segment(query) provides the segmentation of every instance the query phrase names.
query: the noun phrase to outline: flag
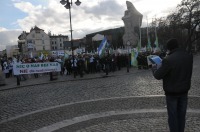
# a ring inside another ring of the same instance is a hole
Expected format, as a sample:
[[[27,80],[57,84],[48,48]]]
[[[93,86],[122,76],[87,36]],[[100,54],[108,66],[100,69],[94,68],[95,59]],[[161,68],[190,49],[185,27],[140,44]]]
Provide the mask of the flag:
[[[159,48],[158,39],[156,27],[156,24],[155,26],[155,35],[156,39],[154,43],[156,46],[156,48]]]
[[[140,17],[139,20],[139,36],[140,34],[138,43],[137,48],[138,53],[139,52],[141,48],[141,30],[140,26],[141,28],[140,21]]]
[[[151,43],[149,36],[148,27],[148,17],[147,20],[147,42],[148,40],[147,45],[147,51],[151,51],[152,50]]]
[[[69,54],[65,51],[64,52],[64,58],[67,59],[69,58]]]
[[[156,46],[156,48],[159,48],[158,40],[157,33],[156,35],[156,39],[154,43]]]
[[[131,65],[137,67],[138,65],[137,61],[138,51],[135,51],[134,48],[131,52]]]
[[[98,54],[100,58],[103,54],[104,54],[107,43],[107,40],[105,36],[101,43],[98,49]]]
[[[41,53],[40,60],[42,60],[44,56],[42,52]]]
[[[114,51],[111,47],[109,50],[110,55],[111,53],[112,55]]]
[[[141,48],[141,43],[140,42],[142,41],[138,41],[137,50],[139,52]]]
[[[148,42],[147,47],[147,51],[151,51],[152,49],[150,39],[148,35]]]

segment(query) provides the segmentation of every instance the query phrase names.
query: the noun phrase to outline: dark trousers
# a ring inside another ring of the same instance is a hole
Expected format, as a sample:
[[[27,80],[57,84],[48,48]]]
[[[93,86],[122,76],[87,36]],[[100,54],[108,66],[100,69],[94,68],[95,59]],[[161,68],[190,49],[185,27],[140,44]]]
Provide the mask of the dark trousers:
[[[9,73],[5,73],[5,78],[9,78],[10,76],[10,74]]]
[[[78,68],[77,67],[73,67],[74,77],[75,79],[78,73]]]
[[[167,106],[168,118],[168,122],[170,130],[170,132],[184,132],[185,124],[185,118],[187,109],[188,97],[186,93],[185,95],[175,96],[168,96],[167,94],[166,98]]]
[[[38,74],[36,72],[34,75],[35,78],[38,78]]]

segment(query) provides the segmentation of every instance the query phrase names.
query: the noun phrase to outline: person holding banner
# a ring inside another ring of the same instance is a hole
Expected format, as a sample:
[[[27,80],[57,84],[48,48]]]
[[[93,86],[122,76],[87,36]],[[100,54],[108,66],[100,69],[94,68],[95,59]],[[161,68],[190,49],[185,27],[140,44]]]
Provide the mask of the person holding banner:
[[[168,116],[168,122],[170,130],[170,132],[184,132],[185,124],[185,119],[187,108],[188,96],[188,92],[191,86],[191,81],[193,65],[193,56],[184,50],[179,48],[178,42],[177,39],[173,38],[174,39],[170,39],[167,43],[167,50],[169,50],[169,52],[168,56],[163,59],[159,68],[155,65],[152,66],[153,74],[154,77],[159,80],[162,79],[163,81],[163,88],[166,96],[166,100]]]
[[[31,63],[36,63],[35,58],[32,58],[31,61]],[[38,73],[34,73],[34,77],[37,78],[39,77]]]
[[[53,72],[50,72],[49,76],[50,74],[50,81],[56,80],[53,78]],[[52,56],[49,61],[52,62],[54,62],[54,58]]]

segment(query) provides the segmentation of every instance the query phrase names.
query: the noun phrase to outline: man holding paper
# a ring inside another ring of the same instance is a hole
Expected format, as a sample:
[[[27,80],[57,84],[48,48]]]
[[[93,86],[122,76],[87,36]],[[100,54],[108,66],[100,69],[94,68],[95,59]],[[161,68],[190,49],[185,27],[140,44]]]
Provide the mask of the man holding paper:
[[[166,100],[168,116],[168,122],[170,130],[170,132],[184,132],[185,124],[185,119],[187,108],[188,92],[190,88],[191,84],[191,80],[193,64],[193,56],[184,50],[179,48],[178,42],[177,39],[172,38],[174,39],[170,39],[167,43],[167,50],[169,50],[169,53],[167,57],[162,60],[161,65],[159,68],[156,65],[152,66],[153,74],[154,77],[159,80],[162,79],[163,81],[163,88],[166,96]]]

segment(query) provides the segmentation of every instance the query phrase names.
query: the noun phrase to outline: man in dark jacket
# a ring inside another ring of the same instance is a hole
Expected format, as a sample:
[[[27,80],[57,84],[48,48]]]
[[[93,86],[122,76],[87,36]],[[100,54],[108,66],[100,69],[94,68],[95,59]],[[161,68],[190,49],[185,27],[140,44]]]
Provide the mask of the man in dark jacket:
[[[185,119],[187,107],[187,104],[188,92],[190,88],[191,84],[191,80],[193,65],[193,56],[184,50],[179,48],[178,43],[176,39],[170,39],[167,43],[167,48],[169,51],[169,53],[167,57],[163,59],[162,64],[159,68],[155,68],[155,66],[152,67],[154,77],[159,80],[162,79],[163,81],[163,87],[166,97],[167,108],[168,116],[168,122],[170,130],[170,132],[184,132],[185,124]]]

